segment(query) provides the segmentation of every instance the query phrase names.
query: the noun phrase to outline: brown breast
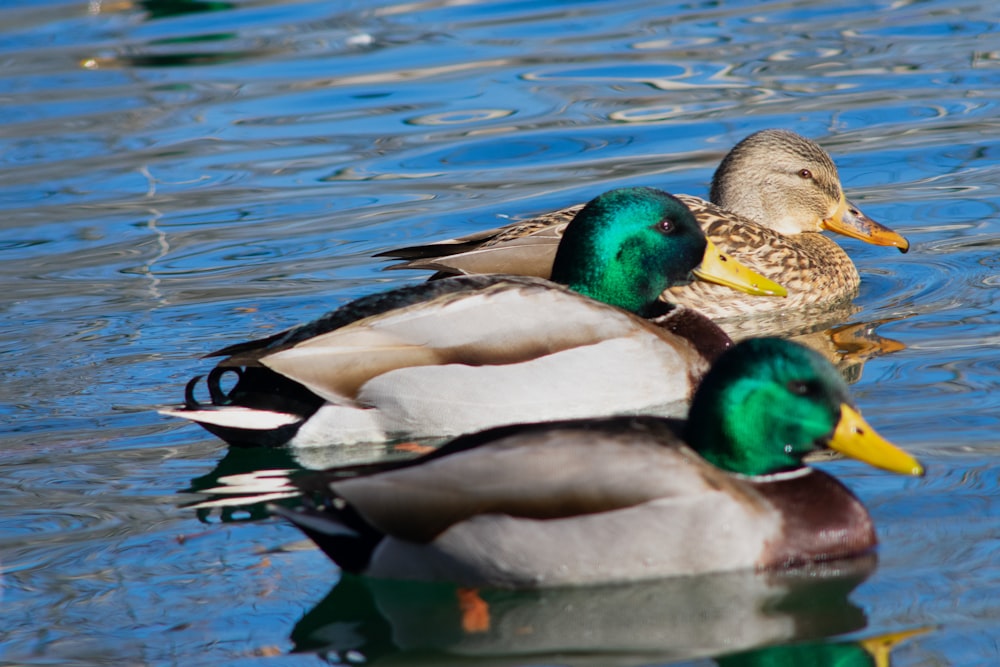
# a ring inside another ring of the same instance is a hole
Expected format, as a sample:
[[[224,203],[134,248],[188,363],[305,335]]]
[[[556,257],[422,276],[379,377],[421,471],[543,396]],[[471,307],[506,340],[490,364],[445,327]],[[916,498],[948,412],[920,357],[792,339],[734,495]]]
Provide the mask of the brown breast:
[[[872,549],[878,543],[873,523],[865,507],[844,485],[834,478],[819,470],[812,470],[807,474],[783,480],[760,483],[758,489],[775,507],[783,518],[783,526],[778,537],[767,544],[758,564],[763,569],[780,568],[812,561],[828,560],[862,554]]]

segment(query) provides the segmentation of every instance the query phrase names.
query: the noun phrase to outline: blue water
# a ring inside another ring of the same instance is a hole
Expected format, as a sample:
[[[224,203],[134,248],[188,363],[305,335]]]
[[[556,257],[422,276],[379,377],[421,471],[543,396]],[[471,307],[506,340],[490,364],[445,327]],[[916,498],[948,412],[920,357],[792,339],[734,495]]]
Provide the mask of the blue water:
[[[768,634],[767,645],[817,639],[829,646],[892,631],[926,628],[893,650],[893,665],[990,665],[1000,663],[1000,635],[998,378],[1000,247],[1000,6],[949,0],[868,3],[583,1],[542,3],[105,0],[78,2],[12,0],[0,7],[0,439],[0,561],[4,617],[0,661],[21,664],[313,664],[342,661],[460,663],[515,652],[517,646],[461,648],[436,637],[433,651],[386,640],[352,644],[341,636],[377,622],[336,603],[338,572],[318,551],[294,548],[301,535],[278,521],[224,521],[179,506],[221,471],[322,464],[381,452],[356,448],[302,461],[287,453],[232,452],[199,429],[158,416],[151,407],[180,401],[186,379],[205,369],[200,353],[299,323],[360,295],[419,280],[417,273],[383,272],[378,250],[453,236],[590,198],[613,185],[644,184],[703,196],[714,167],[730,146],[753,130],[782,126],[814,138],[833,153],[848,193],[869,215],[907,234],[913,246],[908,255],[840,238],[863,274],[862,290],[848,323],[880,323],[877,333],[906,347],[867,361],[852,389],[868,420],[894,442],[918,454],[931,471],[923,480],[902,479],[843,461],[825,465],[865,499],[883,541],[877,568],[830,606],[838,621],[809,634]],[[531,658],[506,657],[504,664],[707,664],[725,642],[700,652],[616,629],[619,594],[603,593],[608,606],[573,622],[610,633],[597,647],[571,637]],[[337,614],[348,613],[337,646],[356,652],[329,653],[311,632]],[[575,599],[519,601],[539,618],[586,605]],[[739,635],[740,623],[710,627],[716,639]],[[652,588],[624,593],[631,610]],[[692,593],[659,592],[698,608]],[[420,609],[452,601],[427,594]],[[701,601],[736,600],[732,589]]]

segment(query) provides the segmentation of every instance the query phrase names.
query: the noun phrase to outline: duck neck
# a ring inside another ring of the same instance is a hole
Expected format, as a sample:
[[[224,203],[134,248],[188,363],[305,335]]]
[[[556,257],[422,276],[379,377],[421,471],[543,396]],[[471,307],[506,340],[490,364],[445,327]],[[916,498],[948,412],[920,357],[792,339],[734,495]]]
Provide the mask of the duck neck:
[[[663,313],[665,309],[658,307],[660,294],[667,286],[661,281],[655,280],[655,271],[637,273],[619,266],[610,265],[599,267],[591,266],[576,266],[571,270],[553,271],[553,280],[566,285],[572,290],[594,299],[623,309],[644,317],[649,317]]]

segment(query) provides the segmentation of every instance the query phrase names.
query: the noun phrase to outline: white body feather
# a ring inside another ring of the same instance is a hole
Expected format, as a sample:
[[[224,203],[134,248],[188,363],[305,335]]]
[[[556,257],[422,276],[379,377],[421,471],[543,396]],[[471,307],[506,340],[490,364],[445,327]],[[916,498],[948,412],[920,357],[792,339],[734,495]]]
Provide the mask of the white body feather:
[[[777,536],[781,526],[775,515],[747,515],[745,508],[716,490],[692,497],[659,499],[640,506],[614,511],[555,520],[533,520],[500,515],[481,515],[454,526],[427,546],[388,537],[377,547],[366,574],[377,577],[457,582],[464,585],[526,588],[618,582],[754,568],[766,548],[767,538]],[[701,537],[707,530],[713,535],[712,549],[706,553]]]
[[[300,383],[328,402],[299,429],[290,445],[307,446],[382,440],[395,437],[426,437],[458,434],[504,424],[640,412],[678,416],[693,392],[692,381],[708,367],[691,343],[628,313],[548,283],[500,282],[479,290],[445,296],[382,313],[318,335],[260,358],[261,365]],[[176,409],[164,413],[218,426],[266,430],[294,423],[295,414],[205,405],[202,409]]]
[[[707,463],[684,446],[672,447],[656,439],[636,440],[642,432],[597,435],[566,429],[549,435],[544,432],[515,436],[488,446],[378,476],[333,482],[332,487],[370,522],[389,533],[373,553],[366,573],[375,577],[449,581],[464,585],[527,588],[638,580],[758,567],[770,542],[779,539],[783,526],[782,517],[747,478],[742,482]],[[625,506],[558,518],[533,518],[485,511],[455,522],[429,542],[398,536],[429,522],[422,530],[433,530],[434,517],[448,517],[458,506],[488,507],[522,503],[530,507],[559,504],[581,496],[597,499],[616,496]]]

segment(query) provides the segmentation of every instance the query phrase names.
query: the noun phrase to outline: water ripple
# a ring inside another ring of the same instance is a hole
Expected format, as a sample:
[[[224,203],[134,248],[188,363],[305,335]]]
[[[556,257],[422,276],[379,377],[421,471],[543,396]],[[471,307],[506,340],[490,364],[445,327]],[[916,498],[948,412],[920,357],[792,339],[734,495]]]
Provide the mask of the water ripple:
[[[852,391],[873,426],[929,463],[926,479],[902,479],[846,462],[829,464],[871,507],[882,543],[880,569],[856,594],[873,631],[932,625],[940,629],[895,658],[898,664],[993,664],[999,572],[995,564],[1000,396],[997,244],[1000,233],[998,14],[993,5],[949,0],[822,4],[806,0],[668,5],[647,0],[543,3],[134,0],[51,1],[0,7],[0,100],[0,245],[2,398],[4,486],[0,526],[4,571],[5,659],[22,663],[235,662],[289,647],[289,626],[326,590],[337,571],[315,552],[287,559],[275,548],[300,536],[282,523],[204,524],[176,507],[179,491],[213,470],[225,451],[219,441],[155,415],[150,407],[179,400],[200,354],[235,340],[279,330],[369,292],[421,278],[404,272],[382,272],[375,251],[466,233],[589,198],[614,185],[651,185],[703,195],[715,164],[735,141],[757,129],[784,125],[819,140],[834,156],[848,193],[873,217],[905,232],[914,244],[908,255],[841,239],[864,277],[854,317],[904,347],[866,362]],[[324,466],[354,452],[345,451],[299,463]]]

